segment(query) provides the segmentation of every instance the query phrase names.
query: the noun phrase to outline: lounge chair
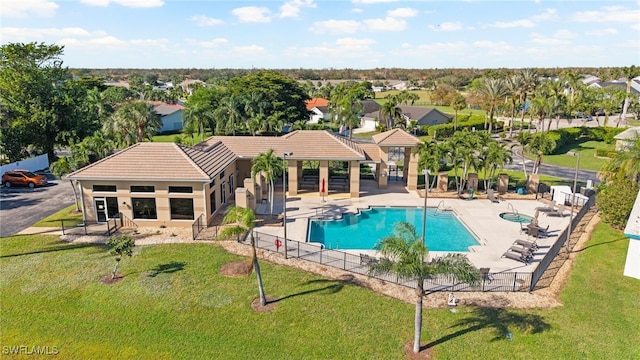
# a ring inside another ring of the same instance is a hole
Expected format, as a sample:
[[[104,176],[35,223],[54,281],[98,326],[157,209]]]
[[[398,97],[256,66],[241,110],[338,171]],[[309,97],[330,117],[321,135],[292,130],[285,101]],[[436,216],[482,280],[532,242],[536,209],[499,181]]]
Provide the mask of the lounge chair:
[[[531,257],[524,256],[524,255],[508,251],[507,250],[502,256],[510,259],[522,262],[526,264],[528,264],[531,259]]]
[[[536,241],[530,241],[518,239],[514,243],[514,245],[520,245],[524,247],[530,248],[535,251],[539,248]]]
[[[547,213],[547,216],[554,216],[563,217],[565,216],[564,212],[565,208],[565,205],[564,204],[560,204],[557,210],[551,211]]]
[[[499,203],[499,199],[495,197],[494,190],[492,189],[487,189],[487,196],[490,201],[494,203]]]
[[[521,246],[514,245],[510,247],[509,250],[510,251],[521,254],[525,256],[531,256],[533,255],[533,251],[532,248]]]
[[[490,268],[480,268],[479,270],[482,276],[483,281],[486,281],[490,283],[493,279],[490,275],[489,272],[490,272]]]
[[[372,257],[366,254],[362,254],[361,252],[360,257],[360,265],[368,265],[366,266],[372,265],[378,262],[378,259],[374,257]]]
[[[536,207],[536,210],[543,212],[548,212],[555,211],[556,200],[552,200],[551,203],[546,206]]]

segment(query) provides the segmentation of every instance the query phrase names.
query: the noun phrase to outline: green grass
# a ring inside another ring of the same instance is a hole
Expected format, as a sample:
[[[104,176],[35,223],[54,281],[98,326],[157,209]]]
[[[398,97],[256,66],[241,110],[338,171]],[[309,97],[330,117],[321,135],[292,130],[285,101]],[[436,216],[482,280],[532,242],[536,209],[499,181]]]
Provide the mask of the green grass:
[[[119,271],[127,276],[115,285],[100,284],[99,279],[110,272],[115,260],[103,245],[73,245],[61,242],[52,236],[35,235],[0,238],[0,299],[3,307],[0,341],[4,345],[57,346],[60,359],[90,358],[95,359],[129,358],[146,359],[404,359],[403,344],[412,339],[414,306],[379,295],[369,290],[263,261],[262,267],[266,292],[279,300],[273,312],[256,313],[248,306],[256,296],[255,278],[227,278],[219,274],[220,265],[242,259],[210,244],[178,244],[136,248],[134,256],[123,260]],[[640,357],[640,343],[632,339],[640,332],[640,281],[621,275],[628,242],[621,232],[601,223],[584,250],[580,252],[571,276],[560,298],[564,306],[551,309],[518,310],[459,306],[457,314],[442,309],[424,310],[423,341],[431,343],[438,359],[636,359]],[[507,332],[513,333],[513,341],[504,340]]]
[[[34,227],[61,227],[61,221],[65,221],[64,222],[65,227],[70,226],[74,226],[83,222],[82,212],[76,212],[76,205],[72,205],[65,208],[44,219],[43,219],[32,225]]]
[[[596,149],[604,149],[608,151],[614,151],[616,145],[597,141],[585,141],[587,142],[578,143],[558,149],[561,154],[555,155],[545,155],[543,158],[543,163],[567,167],[575,168],[577,158],[572,156],[566,155],[566,153],[570,151],[580,153],[580,159],[579,168],[588,170],[599,171],[604,164],[608,161],[608,159],[595,157]]]
[[[176,137],[183,136],[180,134],[168,134],[164,135],[157,135],[153,136],[153,142],[175,142]],[[194,140],[196,144],[197,143],[213,135],[209,132],[202,137],[196,134],[192,135]]]

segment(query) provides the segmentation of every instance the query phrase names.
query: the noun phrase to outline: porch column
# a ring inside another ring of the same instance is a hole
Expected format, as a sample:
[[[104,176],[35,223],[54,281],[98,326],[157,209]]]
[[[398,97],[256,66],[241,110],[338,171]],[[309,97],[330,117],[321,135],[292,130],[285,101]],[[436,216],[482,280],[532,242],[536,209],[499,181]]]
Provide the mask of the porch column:
[[[402,171],[405,177],[408,190],[417,190],[418,170],[418,163],[419,157],[417,152],[417,148],[405,148],[405,169]]]
[[[349,181],[350,197],[355,198],[359,197],[360,174],[360,165],[359,161],[350,161],[350,172]]]
[[[323,197],[322,188],[322,182],[324,179],[325,185],[325,191],[324,196],[328,196],[329,184],[329,161],[325,160],[321,160],[323,161],[319,161],[319,180],[318,187],[319,195]]]
[[[380,161],[379,168],[380,166],[379,173],[379,179],[378,184],[380,189],[387,189],[388,179],[388,147],[380,147]]]
[[[299,161],[295,160],[290,160],[289,158],[288,163],[288,186],[289,196],[293,196],[297,195],[299,174],[298,171],[298,165]]]

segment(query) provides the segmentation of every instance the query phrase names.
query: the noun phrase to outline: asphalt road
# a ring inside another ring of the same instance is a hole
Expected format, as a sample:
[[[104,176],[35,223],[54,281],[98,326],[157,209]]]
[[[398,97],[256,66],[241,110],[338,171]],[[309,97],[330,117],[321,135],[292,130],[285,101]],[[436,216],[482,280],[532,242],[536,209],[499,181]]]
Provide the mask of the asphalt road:
[[[31,189],[27,187],[14,187],[8,188],[2,187],[0,190],[0,237],[5,237],[10,236],[30,226],[40,220],[74,203],[74,198],[73,191],[68,181],[50,180],[49,184],[43,187]]]

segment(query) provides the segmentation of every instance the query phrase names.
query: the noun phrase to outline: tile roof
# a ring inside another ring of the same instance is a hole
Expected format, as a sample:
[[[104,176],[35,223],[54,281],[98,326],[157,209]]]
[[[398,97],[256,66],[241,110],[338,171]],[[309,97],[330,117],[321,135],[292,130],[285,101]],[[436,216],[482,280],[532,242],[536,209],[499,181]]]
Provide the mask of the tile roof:
[[[374,144],[369,144],[361,143],[357,145],[364,151],[366,158],[366,160],[376,162],[374,163],[379,163],[381,159],[380,158],[380,152],[379,154],[380,149],[378,145]]]
[[[399,105],[398,107],[401,109],[402,113],[412,120],[419,120],[433,112],[440,113],[445,117],[450,119],[454,117],[450,115],[442,112],[434,108],[424,107],[411,106]]]
[[[197,145],[196,148],[202,148],[219,141],[241,158],[252,158],[273,148],[277,156],[281,157],[284,152],[294,151],[292,159],[311,160],[365,160],[365,155],[356,143],[348,139],[331,133],[327,131],[309,130],[297,130],[281,137],[245,136],[214,136]]]
[[[631,127],[622,132],[615,136],[614,135],[614,139],[619,140],[633,140],[639,137],[640,137],[640,127]]]
[[[161,103],[159,104],[153,104],[155,105],[154,109],[157,114],[161,116],[166,116],[175,113],[175,112],[184,110],[184,106],[177,104],[171,104]]]
[[[306,106],[307,110],[311,110],[315,107],[324,107],[328,106],[329,102],[328,100],[321,98],[312,98],[312,99],[305,101]]]
[[[373,100],[363,100],[362,102],[363,108],[362,112],[363,114],[367,114],[375,112],[379,112],[380,108],[381,110],[381,105],[375,101]]]
[[[154,143],[145,142],[135,144],[108,157],[69,174],[69,179],[80,180],[86,179],[99,180],[146,180],[209,181],[211,176],[207,173],[221,167],[225,161],[228,161],[230,151],[225,152],[221,147],[207,157],[189,150],[190,155],[186,152],[185,147],[172,143]],[[214,154],[222,155],[219,163]]]
[[[377,145],[392,146],[396,146],[400,147],[405,146],[416,146],[420,141],[418,138],[410,134],[404,130],[397,128],[372,136],[374,141]]]

